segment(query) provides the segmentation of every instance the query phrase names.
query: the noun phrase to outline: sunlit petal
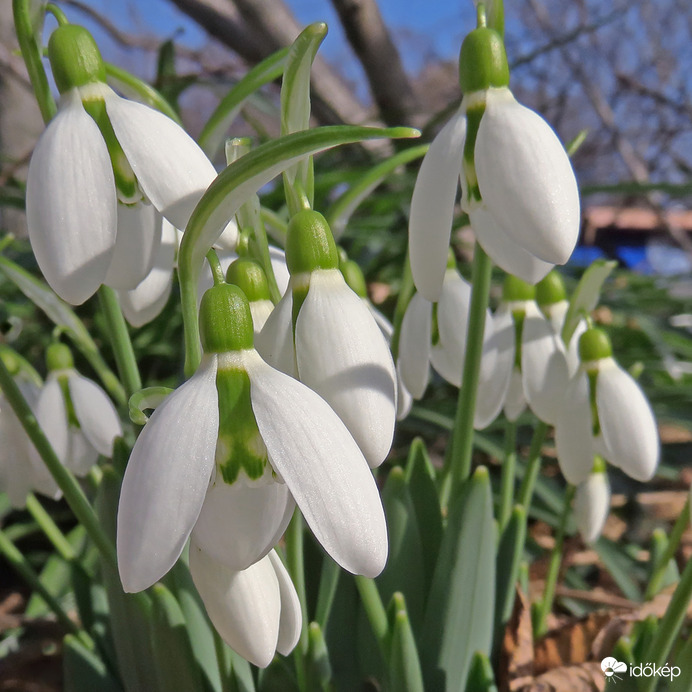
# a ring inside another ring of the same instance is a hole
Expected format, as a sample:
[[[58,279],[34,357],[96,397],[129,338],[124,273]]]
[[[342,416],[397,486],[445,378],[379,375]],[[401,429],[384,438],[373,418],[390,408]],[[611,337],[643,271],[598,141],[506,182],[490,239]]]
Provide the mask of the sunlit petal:
[[[255,339],[256,348],[261,355],[270,365],[287,374],[296,377],[297,373],[292,323],[292,292],[288,290],[269,316],[261,332]]]
[[[268,556],[274,568],[279,585],[281,601],[281,610],[277,650],[281,654],[288,655],[295,647],[300,637],[302,621],[301,605],[295,588],[288,572],[276,552],[272,549]]]
[[[398,368],[405,386],[414,398],[419,399],[423,396],[429,380],[432,320],[432,304],[419,293],[415,293],[411,299],[402,320],[399,343],[398,360]]]
[[[578,485],[576,491],[574,503],[574,513],[579,531],[584,541],[589,544],[594,543],[600,536],[609,512],[610,504],[610,488],[607,476],[604,472],[590,473],[588,479]]]

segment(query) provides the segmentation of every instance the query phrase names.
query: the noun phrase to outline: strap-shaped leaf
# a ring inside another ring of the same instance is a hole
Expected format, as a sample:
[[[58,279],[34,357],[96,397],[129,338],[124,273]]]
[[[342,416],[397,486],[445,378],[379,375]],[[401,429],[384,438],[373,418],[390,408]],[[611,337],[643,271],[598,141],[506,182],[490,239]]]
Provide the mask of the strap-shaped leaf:
[[[492,624],[494,611],[496,542],[489,475],[486,467],[479,467],[451,503],[448,522],[442,542],[429,597],[421,642],[421,656],[427,689],[451,692],[464,692],[473,657],[477,651],[489,656],[492,642]]]
[[[63,641],[63,688],[65,692],[82,692],[86,690],[99,690],[99,692],[122,692],[122,688],[119,682],[109,671],[103,660],[99,657],[97,653],[88,649],[73,635],[67,634]]]
[[[278,78],[283,72],[287,54],[289,49],[285,48],[274,53],[265,59],[244,75],[220,102],[203,128],[199,138],[199,145],[212,160],[221,148],[230,126],[247,100],[259,89],[266,84]]]
[[[414,636],[404,602],[402,597],[394,615],[391,625],[392,632],[390,649],[389,670],[390,689],[402,692],[423,692],[424,688],[423,680],[418,653]]]

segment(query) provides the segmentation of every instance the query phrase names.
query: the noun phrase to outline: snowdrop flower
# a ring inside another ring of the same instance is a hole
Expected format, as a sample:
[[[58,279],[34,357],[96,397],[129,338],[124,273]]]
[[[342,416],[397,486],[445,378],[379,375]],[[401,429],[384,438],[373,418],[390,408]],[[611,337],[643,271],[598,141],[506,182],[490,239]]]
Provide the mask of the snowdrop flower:
[[[132,289],[145,277],[153,263],[158,242],[152,218],[155,209],[177,227],[184,228],[197,201],[216,175],[214,168],[197,144],[172,119],[146,106],[117,96],[105,83],[105,69],[96,44],[85,29],[73,24],[58,27],[50,37],[48,51],[55,80],[61,94],[58,112],[37,143],[28,172],[26,203],[30,241],[39,266],[49,284],[61,297],[73,304],[80,304],[90,297],[104,280],[118,288]]]
[[[299,641],[302,619],[300,602],[290,577],[280,559],[274,550],[243,571],[234,571],[211,557],[192,542],[190,549],[190,572],[213,625],[227,644],[247,660],[261,668],[267,667],[273,658],[276,651],[287,656]]]
[[[390,348],[395,328],[385,315],[377,309],[369,299],[364,275],[356,262],[348,259],[345,253],[340,257],[339,267],[347,284],[361,299],[371,314]],[[397,420],[403,420],[410,412],[413,402],[413,398],[402,380],[400,370],[397,363],[396,375]]]
[[[396,417],[396,374],[390,350],[370,311],[348,286],[338,268],[338,255],[329,226],[322,215],[312,210],[303,210],[294,216],[288,224],[286,257],[290,275],[289,288],[270,316],[258,339],[258,350],[268,362],[282,371],[295,376],[325,399],[339,416],[355,439],[372,468],[381,464],[391,449]]]
[[[299,382],[267,365],[253,347],[253,326],[247,299],[237,287],[222,283],[206,292],[200,308],[200,330],[205,354],[196,373],[157,408],[137,440],[124,475],[118,514],[117,544],[119,568],[124,589],[129,592],[145,589],[164,575],[177,560],[189,536],[210,557],[236,571],[246,569],[269,552],[285,530],[296,502],[318,540],[337,562],[351,572],[374,576],[383,569],[387,554],[387,535],[383,510],[377,488],[363,455],[342,422],[323,399]]]
[[[608,337],[600,329],[591,328],[580,337],[579,348],[581,365],[577,374],[570,382],[564,393],[564,400],[556,422],[556,446],[559,463],[564,476],[571,484],[578,484],[586,480],[591,470],[594,454],[598,454],[636,480],[647,481],[653,477],[659,460],[660,446],[655,419],[647,398],[633,378],[615,362]]]
[[[593,468],[586,479],[577,485],[574,503],[574,511],[578,529],[585,543],[592,544],[600,537],[609,512],[611,494],[604,460],[597,455]]]
[[[439,299],[450,238],[454,204],[459,176],[462,189],[462,208],[469,216],[472,227],[481,246],[502,269],[533,284],[545,276],[554,264],[564,264],[572,253],[578,237],[580,218],[578,188],[567,154],[551,127],[536,113],[518,103],[508,88],[509,74],[503,41],[495,31],[482,27],[471,32],[463,42],[460,55],[460,84],[464,95],[460,110],[438,134],[422,162],[412,197],[409,228],[410,260],[415,285],[427,300],[434,302]]]
[[[122,435],[122,427],[114,406],[104,391],[93,381],[79,374],[74,368],[71,352],[65,344],[55,343],[48,347],[46,357],[49,373],[36,405],[36,417],[61,462],[76,475],[85,476],[97,461],[99,454],[112,457],[114,439]]]
[[[54,499],[58,498],[61,493],[57,485],[33,446],[31,441],[4,394],[0,391],[0,491],[7,494],[12,507],[21,509],[25,506],[28,493],[34,490]],[[39,375],[29,376],[30,368],[21,357],[3,347],[0,356],[31,409],[35,412],[40,389],[36,383]]]
[[[451,252],[438,303],[432,304],[419,293],[415,293],[408,305],[402,323],[397,366],[407,387],[416,400],[423,396],[430,377],[430,364],[450,384],[460,388],[466,345],[471,286],[458,272]],[[488,350],[491,344],[492,318],[488,309],[486,316],[484,342],[486,350],[482,362],[482,377],[489,378],[494,368],[495,353]]]
[[[494,366],[486,378],[481,372],[474,426],[480,430],[491,423],[503,408],[509,421],[515,421],[528,405],[536,416],[543,421],[552,424],[559,410],[568,380],[568,367],[563,343],[535,302],[535,289],[518,278],[507,275],[503,291],[503,300],[493,318],[493,334],[487,350],[495,356]]]

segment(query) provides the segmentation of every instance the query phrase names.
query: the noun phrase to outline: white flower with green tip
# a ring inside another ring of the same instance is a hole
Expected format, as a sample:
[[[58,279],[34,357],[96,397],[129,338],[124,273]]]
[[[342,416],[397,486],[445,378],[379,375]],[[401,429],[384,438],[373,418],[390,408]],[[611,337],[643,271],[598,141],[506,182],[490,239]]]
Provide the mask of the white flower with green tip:
[[[532,284],[542,279],[555,264],[564,264],[572,253],[578,237],[580,220],[578,187],[567,154],[554,132],[540,115],[517,103],[508,87],[509,75],[503,41],[494,30],[483,27],[470,32],[462,45],[460,57],[460,82],[464,95],[461,108],[435,138],[421,165],[411,201],[409,236],[411,266],[416,287],[432,303],[439,299],[449,244],[458,179],[462,188],[462,209],[468,214],[478,242],[498,266]]]
[[[656,422],[648,400],[637,383],[612,357],[612,348],[604,331],[591,328],[580,337],[579,350],[582,363],[576,376],[571,380],[564,394],[564,401],[555,424],[556,432],[556,448],[561,470],[569,483],[578,484],[587,479],[592,467],[594,455],[598,454],[636,480],[643,482],[650,480],[655,473],[660,458],[660,445]]]
[[[258,350],[267,361],[284,372],[295,376],[325,399],[343,421],[363,452],[371,467],[379,466],[388,454],[392,443],[397,410],[396,393],[396,373],[388,345],[374,318],[359,296],[347,285],[338,267],[338,255],[329,226],[322,215],[312,210],[304,210],[293,216],[288,227],[286,258],[291,276],[289,288],[270,316],[258,339]]]
[[[79,476],[85,476],[101,455],[112,457],[114,440],[123,434],[119,417],[111,401],[101,387],[91,380],[79,374],[74,368],[71,354],[68,347],[60,343],[50,344],[47,352],[48,376],[38,398],[36,406],[36,417],[58,457],[64,466]]]
[[[38,141],[29,167],[26,201],[29,236],[39,267],[55,292],[71,304],[82,304],[105,281],[117,288],[133,288],[146,276],[155,256],[157,240],[149,218],[154,211],[142,203],[144,199],[176,226],[184,229],[194,207],[215,176],[215,169],[195,142],[170,118],[147,106],[119,97],[105,84],[105,70],[97,47],[87,30],[70,24],[58,27],[50,37],[48,53],[61,96],[58,112]]]
[[[361,451],[340,419],[321,397],[293,378],[267,365],[253,347],[253,330],[248,301],[238,288],[224,283],[207,291],[200,307],[200,328],[205,354],[196,373],[157,408],[137,440],[124,477],[118,514],[117,550],[121,579],[126,592],[143,590],[162,577],[177,560],[190,534],[198,546],[234,571],[245,569],[268,553],[286,527],[295,500],[318,541],[336,561],[349,571],[375,577],[383,568],[387,557],[387,535],[383,510],[376,485]]]
[[[574,502],[574,513],[578,529],[585,543],[590,544],[594,543],[600,536],[609,513],[611,496],[610,487],[605,467],[605,462],[598,456],[593,468],[586,479],[577,485]]]
[[[244,570],[235,571],[215,560],[205,551],[195,544],[193,539],[190,548],[190,572],[214,627],[228,645],[247,660],[261,668],[267,667],[277,651],[286,656],[293,650],[299,639],[302,621],[301,606],[295,589],[286,569],[274,550]]]

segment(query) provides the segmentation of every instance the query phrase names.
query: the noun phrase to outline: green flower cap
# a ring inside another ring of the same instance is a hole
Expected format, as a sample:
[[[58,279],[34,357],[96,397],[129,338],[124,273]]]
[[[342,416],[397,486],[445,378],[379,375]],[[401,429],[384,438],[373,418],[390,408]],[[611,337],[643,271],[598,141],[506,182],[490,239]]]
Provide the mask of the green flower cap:
[[[261,266],[253,260],[244,258],[240,258],[233,261],[229,267],[226,276],[227,283],[236,285],[242,290],[249,301],[252,302],[262,300],[271,300],[271,297],[267,280],[265,273]]]
[[[612,346],[609,338],[605,332],[598,328],[590,328],[581,335],[579,342],[579,355],[582,362],[597,361],[612,356]]]
[[[464,94],[480,91],[484,91],[492,87],[508,87],[510,77],[504,43],[500,35],[492,29],[485,27],[480,27],[470,32],[463,41],[460,52],[459,61],[459,81],[461,89]]]
[[[340,263],[340,269],[348,286],[361,298],[367,298],[367,288],[364,276],[358,264],[352,260],[348,260]]]
[[[73,24],[67,24],[58,27],[51,35],[48,44],[48,55],[56,84],[61,94],[66,92],[76,87],[81,87],[94,82],[106,82],[106,70],[98,47],[89,31],[83,27]]]
[[[542,280],[536,286],[536,297],[537,303],[541,306],[553,305],[566,299],[566,292],[563,280],[559,273],[553,270]]]
[[[339,267],[338,252],[329,225],[323,215],[311,209],[306,209],[298,212],[290,220],[287,228],[286,257],[288,268],[292,275],[311,272],[318,269],[335,269]]]
[[[204,353],[220,353],[243,350],[253,348],[253,324],[248,301],[242,290],[236,286],[228,284],[219,284],[206,291],[201,301],[199,317],[200,336]]]
[[[54,371],[74,368],[74,363],[72,354],[68,346],[62,343],[57,342],[49,345],[46,351],[46,363],[48,371]]]
[[[515,276],[507,274],[504,281],[502,297],[505,302],[534,300],[536,296],[536,288]]]

